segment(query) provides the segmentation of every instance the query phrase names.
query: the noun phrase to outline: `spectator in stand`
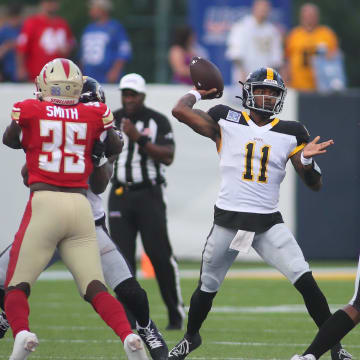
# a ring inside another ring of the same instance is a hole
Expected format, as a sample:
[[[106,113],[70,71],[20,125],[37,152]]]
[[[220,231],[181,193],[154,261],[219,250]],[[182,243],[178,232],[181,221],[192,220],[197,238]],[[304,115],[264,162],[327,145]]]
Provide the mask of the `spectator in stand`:
[[[279,70],[283,63],[282,35],[275,25],[269,22],[268,19],[271,9],[271,3],[267,0],[254,0],[251,14],[236,22],[232,25],[227,41],[227,46],[226,57],[233,62],[232,77],[233,84],[238,84],[239,79],[244,82],[248,74],[261,67],[270,67]]]
[[[16,54],[15,50],[16,46],[16,39],[20,32],[22,21],[22,4],[15,1],[7,5],[7,17],[4,24],[0,27],[0,81],[10,81],[14,82],[17,81],[16,70]]]
[[[56,15],[60,7],[59,0],[40,0],[40,11],[36,14],[27,18],[25,21],[17,41],[17,76],[19,80],[26,81],[26,80],[33,81],[40,72],[44,65],[56,58],[64,58],[68,57],[75,44],[75,39],[67,22],[62,18]]]
[[[328,58],[334,57],[338,50],[338,42],[337,37],[333,31],[327,26],[319,25],[319,9],[315,4],[307,3],[300,8],[300,25],[292,30],[287,37],[286,42],[286,49],[285,53],[287,61],[286,72],[286,80],[290,87],[303,91],[314,91],[316,88],[315,74],[313,64],[313,57],[316,53],[325,51]]]
[[[196,43],[196,38],[195,34],[192,29],[188,26],[183,26],[178,28],[175,32],[174,41],[172,45],[169,50],[169,62],[171,69],[173,73],[173,82],[180,84],[186,84],[193,85],[190,75],[189,67],[191,60],[194,56],[200,56],[206,58],[208,57],[206,51]]]
[[[84,73],[96,79],[101,83],[113,83],[118,82],[126,62],[131,59],[132,52],[130,43],[126,32],[123,26],[116,20],[110,18],[109,14],[112,8],[112,4],[111,0],[90,0],[89,15],[95,21],[86,27],[81,38],[81,61]]]

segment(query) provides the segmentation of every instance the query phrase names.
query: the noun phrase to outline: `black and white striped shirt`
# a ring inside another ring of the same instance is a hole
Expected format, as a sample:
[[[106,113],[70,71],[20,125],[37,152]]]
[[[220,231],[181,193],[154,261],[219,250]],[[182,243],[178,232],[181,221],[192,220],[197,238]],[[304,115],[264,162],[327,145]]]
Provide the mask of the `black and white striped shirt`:
[[[165,182],[164,173],[164,165],[154,160],[143,151],[141,149],[138,144],[131,141],[123,132],[124,142],[124,146],[119,158],[115,164],[114,173],[115,180],[119,183],[126,184],[133,184],[151,181],[152,182],[161,183]],[[145,107],[133,117],[126,116],[124,109],[120,109],[114,112],[115,121],[116,127],[121,129],[121,122],[123,118],[129,118],[141,134],[149,137],[151,142],[160,145],[174,145],[173,134],[170,123],[167,117],[151,109]]]

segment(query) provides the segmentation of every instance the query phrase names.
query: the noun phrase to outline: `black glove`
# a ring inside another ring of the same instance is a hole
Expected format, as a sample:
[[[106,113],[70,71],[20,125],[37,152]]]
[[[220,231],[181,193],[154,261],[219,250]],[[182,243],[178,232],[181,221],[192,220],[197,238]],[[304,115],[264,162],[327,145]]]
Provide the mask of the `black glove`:
[[[102,166],[100,165],[102,158],[106,157],[105,156],[105,153],[106,147],[105,143],[99,140],[95,140],[92,151],[92,161],[95,167],[96,166]]]

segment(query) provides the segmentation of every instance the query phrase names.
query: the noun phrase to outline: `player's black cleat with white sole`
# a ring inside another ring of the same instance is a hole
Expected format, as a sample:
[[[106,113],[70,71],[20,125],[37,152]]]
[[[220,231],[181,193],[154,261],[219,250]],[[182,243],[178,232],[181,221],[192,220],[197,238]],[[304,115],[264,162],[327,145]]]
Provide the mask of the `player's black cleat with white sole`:
[[[352,355],[342,348],[340,344],[337,344],[339,345],[333,347],[331,350],[331,359],[334,360],[352,360]]]
[[[200,346],[202,341],[199,333],[196,334],[190,337],[187,333],[184,337],[169,353],[169,355],[168,359],[171,360],[181,360],[185,359],[188,354]]]
[[[161,334],[156,327],[151,319],[147,327],[143,328],[136,324],[137,331],[139,335],[147,347],[153,360],[168,360],[168,348]]]

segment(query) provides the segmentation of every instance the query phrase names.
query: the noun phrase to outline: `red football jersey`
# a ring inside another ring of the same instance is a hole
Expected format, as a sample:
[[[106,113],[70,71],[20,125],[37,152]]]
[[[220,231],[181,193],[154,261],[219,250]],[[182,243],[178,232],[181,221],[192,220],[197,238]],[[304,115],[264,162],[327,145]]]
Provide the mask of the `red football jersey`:
[[[25,63],[30,79],[33,80],[38,75],[45,64],[54,59],[57,58],[67,57],[68,54],[64,54],[61,50],[72,46],[75,41],[74,37],[67,22],[60,17],[51,18],[41,14],[29,17],[24,23],[20,34],[17,40],[17,50],[25,55]]]
[[[29,184],[40,182],[63,187],[76,187],[87,188],[88,178],[93,168],[91,157],[94,141],[99,138],[104,131],[112,127],[113,121],[113,114],[105,104],[97,102],[84,103],[68,106],[54,105],[53,103],[34,99],[29,99],[15,104],[12,111],[12,119],[18,123],[22,129],[22,145],[26,153],[26,160],[29,176]]]

